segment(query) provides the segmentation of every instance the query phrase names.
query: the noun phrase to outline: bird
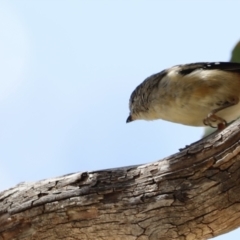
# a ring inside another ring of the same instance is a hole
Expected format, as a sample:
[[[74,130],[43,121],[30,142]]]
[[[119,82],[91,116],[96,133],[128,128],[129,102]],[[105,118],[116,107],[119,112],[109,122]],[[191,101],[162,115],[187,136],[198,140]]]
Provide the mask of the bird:
[[[221,130],[227,127],[229,123],[236,119],[240,116],[240,63],[226,62],[199,62],[174,66],[152,75],[144,80],[132,93],[130,97],[129,104],[130,113],[126,121],[128,123],[137,120],[155,120],[160,119],[185,125],[200,127],[207,126]]]

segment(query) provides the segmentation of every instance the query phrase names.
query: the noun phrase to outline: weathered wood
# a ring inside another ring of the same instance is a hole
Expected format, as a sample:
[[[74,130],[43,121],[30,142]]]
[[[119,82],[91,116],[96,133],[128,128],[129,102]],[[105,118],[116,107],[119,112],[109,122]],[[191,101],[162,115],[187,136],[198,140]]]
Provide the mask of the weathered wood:
[[[232,230],[240,226],[240,137],[239,122],[236,122],[225,130],[204,139],[183,149],[178,153],[162,160],[144,165],[133,166],[90,172],[75,173],[52,179],[48,179],[33,183],[22,183],[13,188],[0,193],[0,240],[66,239],[111,240],[153,240],[158,239],[162,240],[173,239],[187,240],[198,239],[207,239]]]

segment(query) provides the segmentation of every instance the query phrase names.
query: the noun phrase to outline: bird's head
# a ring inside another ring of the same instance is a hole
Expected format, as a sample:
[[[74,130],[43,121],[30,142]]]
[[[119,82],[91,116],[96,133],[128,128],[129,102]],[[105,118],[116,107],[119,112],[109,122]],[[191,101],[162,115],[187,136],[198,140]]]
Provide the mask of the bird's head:
[[[130,113],[129,116],[126,121],[128,123],[133,121],[142,119],[143,120],[152,120],[159,119],[159,111],[155,109],[156,101],[159,97],[158,88],[159,90],[159,84],[161,80],[165,75],[166,77],[167,71],[165,70],[161,72],[153,75],[147,78],[138,86],[136,88],[132,93],[130,97],[129,104]]]
[[[141,84],[135,89],[131,95],[129,102],[129,105],[130,113],[126,121],[128,123],[133,121],[142,119],[145,120],[149,120],[148,114],[149,110],[148,103],[148,97],[146,91],[144,91],[143,86],[143,84]]]

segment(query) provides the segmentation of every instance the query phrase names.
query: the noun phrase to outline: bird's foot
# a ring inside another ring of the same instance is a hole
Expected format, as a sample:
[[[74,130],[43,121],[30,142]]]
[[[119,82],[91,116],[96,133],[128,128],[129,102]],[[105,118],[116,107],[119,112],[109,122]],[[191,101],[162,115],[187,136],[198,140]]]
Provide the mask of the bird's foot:
[[[223,118],[219,117],[213,113],[209,113],[207,117],[203,120],[204,125],[209,126],[213,128],[218,128],[218,130],[222,130],[227,126],[227,122]]]

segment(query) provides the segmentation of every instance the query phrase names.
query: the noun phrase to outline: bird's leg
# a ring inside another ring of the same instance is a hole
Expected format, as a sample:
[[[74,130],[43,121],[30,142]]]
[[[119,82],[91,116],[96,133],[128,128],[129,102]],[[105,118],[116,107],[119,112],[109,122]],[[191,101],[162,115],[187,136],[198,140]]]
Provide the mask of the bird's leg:
[[[215,110],[213,110],[213,111],[209,113],[207,117],[203,120],[203,123],[207,126],[211,126],[209,127],[215,128],[217,127],[219,131],[223,129],[227,126],[227,122],[223,118],[219,117],[216,115],[215,114]],[[217,125],[217,126],[214,126],[212,123],[218,122],[216,121],[220,122]],[[218,113],[218,111],[220,110],[216,109]]]
[[[215,127],[212,123],[219,122],[217,125],[218,130],[222,130],[223,129],[227,126],[227,121],[222,118],[216,115],[216,113],[224,109],[235,105],[239,103],[239,98],[237,97],[234,97],[230,98],[220,107],[211,111],[203,121],[203,122],[206,126]]]

